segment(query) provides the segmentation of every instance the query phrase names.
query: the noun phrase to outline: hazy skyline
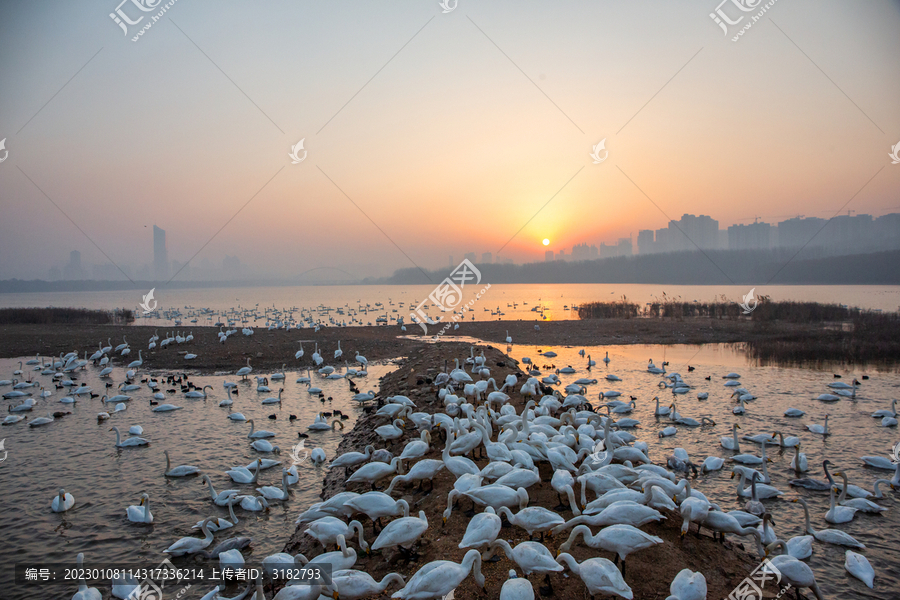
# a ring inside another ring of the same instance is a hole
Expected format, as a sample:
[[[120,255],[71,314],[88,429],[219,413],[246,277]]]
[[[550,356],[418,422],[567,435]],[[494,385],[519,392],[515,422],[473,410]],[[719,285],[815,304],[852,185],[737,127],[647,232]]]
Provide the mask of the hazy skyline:
[[[77,249],[86,265],[106,261],[88,237],[118,264],[152,264],[152,224],[166,229],[168,259],[220,262],[224,256],[289,277],[316,267],[378,263],[387,272],[417,264],[427,269],[445,266],[449,255],[488,252],[520,262],[543,260],[545,237],[553,250],[631,236],[641,229],[658,229],[685,213],[711,215],[723,224],[804,215],[826,218],[848,210],[880,216],[900,208],[900,169],[887,155],[900,140],[900,3],[777,2],[736,44],[708,17],[718,2],[613,4],[498,2],[487,5],[461,0],[454,11],[443,15],[437,2],[341,5],[274,2],[262,7],[233,2],[211,4],[179,0],[135,43],[109,17],[118,2],[0,3],[0,89],[0,134],[10,155],[0,165],[4,218],[0,223],[0,278],[36,278]],[[605,137],[608,159],[596,165],[588,154]],[[287,155],[302,137],[308,156],[298,165]],[[141,13],[129,2],[121,8],[134,17]]]

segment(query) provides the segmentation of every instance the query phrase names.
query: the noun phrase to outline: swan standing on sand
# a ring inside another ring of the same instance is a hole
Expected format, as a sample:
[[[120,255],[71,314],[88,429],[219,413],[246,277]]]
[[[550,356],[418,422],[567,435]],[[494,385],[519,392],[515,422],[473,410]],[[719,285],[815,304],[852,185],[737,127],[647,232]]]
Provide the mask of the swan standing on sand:
[[[586,586],[590,595],[609,594],[629,599],[633,598],[633,593],[612,561],[604,558],[590,558],[579,564],[570,554],[563,552],[556,558],[557,562],[566,564],[571,571],[580,577]]]
[[[701,572],[693,572],[688,569],[682,569],[676,576],[670,585],[670,595],[665,600],[706,600],[707,596],[707,585],[705,577]]]
[[[51,503],[51,510],[54,512],[64,512],[72,508],[75,502],[74,498],[71,493],[66,493],[64,489],[60,488],[57,496],[54,497]]]
[[[617,562],[621,560],[621,570],[624,577],[625,570],[625,560],[629,554],[664,542],[661,538],[646,533],[630,525],[617,524],[602,528],[596,535],[592,535],[589,527],[585,525],[580,525],[574,528],[566,541],[559,548],[559,552],[568,552],[580,534],[583,537],[584,543],[591,548],[600,549],[615,553]]]
[[[153,524],[153,516],[149,508],[149,494],[143,493],[140,498],[141,498],[139,505],[132,505],[127,507],[126,512],[128,520],[135,523]]]
[[[402,586],[406,583],[403,577],[397,573],[393,572],[385,575],[379,583],[365,572],[352,569],[336,570],[332,574],[332,580],[341,600],[359,600],[380,595],[392,584],[398,583]]]
[[[116,435],[116,447],[131,447],[148,445],[149,441],[143,438],[139,437],[131,437],[123,441],[121,440],[120,436],[120,432],[118,427],[114,427],[110,428],[110,431],[115,431]]]
[[[821,592],[815,580],[814,574],[808,565],[788,554],[782,554],[769,559],[773,567],[780,572],[782,581],[786,582],[796,589],[799,597],[799,588],[809,587],[813,592],[817,600],[823,600]],[[782,541],[777,541],[766,548],[767,556],[774,547],[781,547],[787,552],[786,544]],[[771,573],[766,567],[762,567],[765,571]]]
[[[473,549],[467,552],[462,562],[458,564],[454,562],[445,560],[432,561],[418,570],[403,588],[394,593],[391,597],[412,600],[417,600],[423,598],[443,598],[458,587],[471,571],[477,584],[483,590],[485,583],[485,579],[481,572],[481,556],[478,550]]]

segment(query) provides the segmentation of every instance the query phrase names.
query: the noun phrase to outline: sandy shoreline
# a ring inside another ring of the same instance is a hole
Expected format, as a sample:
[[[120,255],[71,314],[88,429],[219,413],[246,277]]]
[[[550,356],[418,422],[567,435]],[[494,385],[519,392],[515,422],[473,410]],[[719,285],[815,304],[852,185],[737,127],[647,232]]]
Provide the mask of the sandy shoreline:
[[[635,599],[659,599],[667,596],[669,583],[681,569],[688,568],[705,573],[710,598],[726,598],[739,582],[757,566],[758,559],[744,551],[740,543],[715,543],[706,531],[700,538],[693,533],[681,539],[679,534],[681,519],[674,513],[665,513],[667,520],[642,527],[647,533],[661,537],[665,543],[629,556],[625,580],[633,589]],[[440,520],[455,478],[443,469],[432,481],[433,489],[420,492],[414,484],[399,484],[392,494],[395,499],[403,498],[409,503],[411,515],[425,510],[430,525],[416,546],[418,558],[409,563],[396,551],[376,552],[369,556],[362,553],[355,567],[368,573],[378,580],[390,572],[398,572],[408,579],[418,568],[433,560],[461,560],[466,552],[458,547],[470,518],[461,511],[469,509],[469,501],[461,498],[446,525]],[[381,397],[399,394],[408,396],[421,412],[433,413],[443,408],[426,378],[439,372],[446,361],[469,355],[469,344],[447,343],[417,349],[381,382]],[[354,429],[344,435],[338,453],[363,450],[368,443],[398,455],[406,443],[419,436],[414,428],[408,429],[400,440],[387,444],[372,432],[374,428],[387,423],[385,418],[365,414],[358,420]],[[486,580],[486,596],[477,587],[469,576],[456,591],[455,599],[497,598],[510,569],[521,570],[500,552],[500,561],[481,564]],[[529,488],[530,506],[555,507],[558,503],[556,492],[550,486],[552,471],[548,463],[539,466],[542,482]],[[580,599],[589,597],[583,581],[567,572],[551,576],[554,594],[550,597]],[[311,558],[323,551],[317,541],[304,533],[301,525],[286,544],[284,551],[293,554],[300,552]],[[518,370],[516,362],[494,348],[484,348],[493,375],[498,380]],[[329,470],[323,484],[322,498],[327,499],[346,488],[344,468]],[[598,556],[613,559],[612,553],[591,549],[577,542],[570,553],[579,561]],[[510,526],[505,520],[499,537],[509,541],[512,546],[528,538],[524,529]],[[567,532],[557,537],[546,537],[545,544],[553,555],[568,536]],[[363,515],[359,515],[370,544],[373,539],[373,524]],[[433,448],[423,458],[439,459],[443,443],[436,439]],[[524,398],[515,391],[511,403],[519,413],[525,405]],[[365,492],[371,488],[367,485],[350,484],[348,491]],[[376,487],[383,491],[391,481],[388,477]],[[573,516],[568,508],[558,513],[568,520]],[[486,466],[488,459],[475,460],[479,467]],[[532,576],[536,592],[540,578]],[[389,598],[394,588],[377,598]]]
[[[372,361],[408,355],[425,341],[420,327],[409,325],[405,333],[398,327],[363,327],[308,329],[283,331],[258,328],[252,336],[232,335],[224,345],[217,340],[218,327],[192,327],[164,328],[130,325],[1,325],[0,330],[0,358],[52,356],[76,350],[82,358],[87,350],[88,356],[109,338],[114,347],[125,337],[132,346],[131,355],[123,358],[113,357],[113,364],[127,363],[138,358],[138,349],[142,350],[145,369],[189,369],[196,372],[233,371],[244,365],[248,356],[255,369],[261,371],[280,370],[282,363],[293,369],[312,366],[311,355],[317,342],[328,364],[340,340],[345,358],[352,364],[357,351]],[[737,343],[772,337],[772,332],[758,332],[752,323],[744,321],[693,319],[681,321],[642,319],[617,320],[579,320],[542,322],[538,332],[531,321],[468,322],[446,335],[468,336],[502,344],[509,333],[515,344],[530,345],[704,344],[709,343]],[[194,341],[147,351],[148,340],[157,331],[161,337],[177,331],[194,334]],[[302,342],[305,355],[300,361],[293,359]],[[187,351],[198,355],[190,362],[182,357]],[[439,327],[430,327],[429,334],[437,334]]]

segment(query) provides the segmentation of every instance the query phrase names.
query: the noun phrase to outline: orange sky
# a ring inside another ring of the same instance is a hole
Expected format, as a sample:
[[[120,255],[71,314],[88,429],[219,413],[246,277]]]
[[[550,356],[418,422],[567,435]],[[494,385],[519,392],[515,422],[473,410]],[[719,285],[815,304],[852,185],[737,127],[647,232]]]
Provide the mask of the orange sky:
[[[117,3],[6,3],[0,6],[0,90],[0,131],[10,155],[0,166],[4,218],[0,224],[0,277],[42,278],[76,248],[87,265],[107,262],[89,238],[117,263],[136,266],[152,262],[152,224],[168,230],[169,258],[185,261],[207,244],[194,261],[236,255],[261,274],[293,275],[317,266],[337,266],[361,277],[413,265],[435,268],[468,251],[495,253],[528,221],[501,254],[517,261],[542,260],[545,236],[555,251],[585,241],[594,245],[659,227],[684,213],[709,214],[725,226],[746,218],[798,215],[829,217],[879,173],[846,208],[875,215],[900,211],[900,165],[891,165],[888,153],[900,140],[900,2],[844,3],[778,3],[735,44],[708,17],[716,2],[683,6],[668,2],[594,3],[468,2],[443,15],[437,2],[306,5],[290,2],[204,5],[180,0],[135,44],[107,17]],[[604,137],[610,158],[595,166],[588,153]],[[294,166],[287,152],[304,137],[307,159]]]

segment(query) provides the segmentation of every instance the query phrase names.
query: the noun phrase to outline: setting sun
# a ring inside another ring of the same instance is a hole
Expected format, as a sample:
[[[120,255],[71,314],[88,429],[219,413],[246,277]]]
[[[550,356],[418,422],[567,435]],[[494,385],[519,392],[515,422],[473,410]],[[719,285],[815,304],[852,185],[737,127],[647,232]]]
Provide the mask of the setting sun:
[[[548,246],[550,244],[550,240],[545,238],[542,242],[544,246]]]

